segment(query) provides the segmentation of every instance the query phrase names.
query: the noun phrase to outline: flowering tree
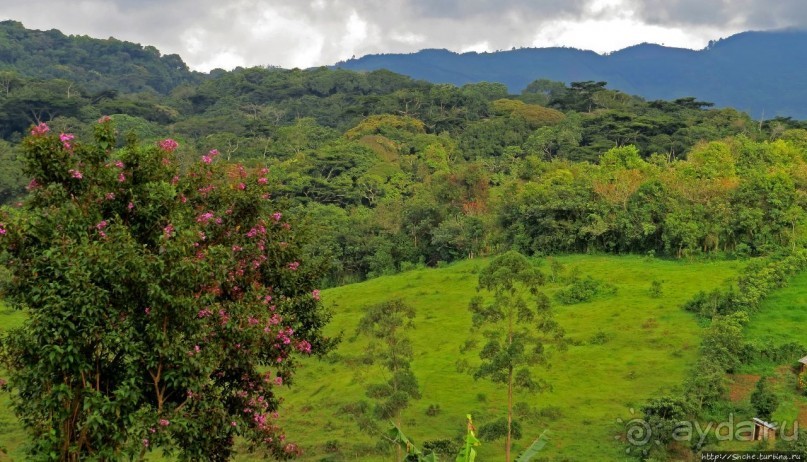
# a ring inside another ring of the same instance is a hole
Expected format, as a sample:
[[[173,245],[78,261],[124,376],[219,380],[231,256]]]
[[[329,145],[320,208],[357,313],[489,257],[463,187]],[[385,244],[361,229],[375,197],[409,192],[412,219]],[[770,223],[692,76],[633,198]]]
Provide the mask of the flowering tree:
[[[334,344],[321,331],[328,318],[313,284],[321,274],[320,264],[301,260],[295,236],[270,196],[265,172],[218,165],[214,149],[187,172],[180,172],[172,157],[178,143],[169,139],[145,148],[133,142],[117,150],[110,118],[103,118],[94,126],[95,141],[82,144],[70,134],[53,134],[45,123],[34,127],[24,142],[31,194],[22,208],[4,211],[0,221],[0,238],[11,277],[5,288],[6,299],[27,313],[26,324],[2,337],[2,358],[10,376],[15,411],[32,436],[31,456],[44,460],[98,460],[141,459],[156,446],[185,460],[229,460],[236,435],[281,459],[295,456],[300,449],[286,439],[277,423],[279,402],[272,388],[291,382],[297,356],[325,353]]]

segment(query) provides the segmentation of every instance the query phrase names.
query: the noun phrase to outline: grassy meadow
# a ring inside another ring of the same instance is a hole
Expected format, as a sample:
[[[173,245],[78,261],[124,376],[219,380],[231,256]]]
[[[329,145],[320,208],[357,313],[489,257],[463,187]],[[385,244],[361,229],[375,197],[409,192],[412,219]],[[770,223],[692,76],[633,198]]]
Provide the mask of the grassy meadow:
[[[535,395],[517,394],[515,401],[527,402],[536,413],[523,422],[524,437],[513,446],[516,454],[547,428],[552,432],[552,442],[543,455],[555,460],[624,460],[624,448],[614,440],[623,428],[616,420],[628,421],[646,399],[660,391],[680,384],[687,368],[695,360],[702,330],[694,316],[681,310],[680,305],[698,291],[716,288],[742,268],[741,261],[691,262],[650,259],[634,256],[569,256],[556,258],[566,267],[615,285],[618,293],[588,302],[566,306],[555,304],[555,314],[574,344],[565,352],[554,355],[550,371],[537,370],[553,385],[553,391]],[[471,260],[438,269],[422,269],[329,290],[322,295],[334,313],[329,333],[346,335],[332,362],[309,361],[299,372],[297,385],[286,395],[285,422],[290,437],[304,443],[306,460],[391,460],[367,453],[377,441],[362,434],[342,406],[363,399],[365,385],[379,379],[379,369],[351,360],[362,353],[364,343],[350,339],[365,306],[398,297],[417,308],[417,317],[410,335],[416,352],[413,366],[420,383],[423,397],[404,412],[403,430],[420,445],[427,440],[454,438],[463,431],[465,414],[472,413],[478,426],[503,415],[506,403],[505,388],[473,379],[467,371],[458,371],[458,360],[477,364],[477,352],[484,342],[479,333],[472,333],[468,302],[475,293],[477,274],[487,261]],[[502,442],[490,442],[479,448],[480,460],[499,460],[503,458]],[[652,298],[650,288],[652,280],[662,281],[662,297]],[[460,347],[469,339],[479,340],[476,348],[463,354]],[[439,406],[441,411],[436,417],[425,414],[429,405]],[[549,283],[544,289],[550,295],[564,285]]]
[[[556,257],[564,265],[566,275],[573,271],[613,284],[618,292],[584,303],[564,306],[554,302],[556,316],[572,342],[567,351],[553,355],[549,371],[535,370],[550,382],[554,390],[540,394],[516,394],[515,402],[526,402],[533,411],[523,419],[523,438],[514,443],[514,455],[524,448],[546,428],[552,432],[551,443],[542,455],[552,460],[624,460],[624,448],[615,439],[624,427],[616,422],[629,420],[645,400],[679,383],[696,357],[702,330],[694,316],[679,307],[698,290],[711,290],[736,275],[745,263],[736,261],[695,262],[673,261],[632,256],[571,256]],[[323,291],[323,299],[335,314],[327,332],[332,335],[345,334],[342,343],[327,361],[307,360],[299,370],[294,387],[285,392],[282,416],[290,440],[299,442],[306,451],[301,460],[392,460],[372,453],[378,439],[363,434],[343,407],[364,398],[365,385],[382,380],[379,367],[363,364],[357,359],[364,350],[365,341],[350,339],[365,306],[399,297],[416,308],[415,326],[408,332],[416,352],[413,367],[421,387],[422,399],[413,402],[402,417],[403,430],[419,444],[435,439],[454,439],[464,431],[465,414],[472,413],[478,426],[505,414],[506,388],[471,378],[470,371],[457,366],[464,362],[473,367],[484,341],[479,333],[472,333],[468,302],[475,293],[477,273],[488,262],[479,258],[436,269],[422,269]],[[20,446],[25,439],[8,407],[7,396],[0,395],[0,445],[8,448],[9,456],[0,455],[0,460],[24,460]],[[503,444],[499,441],[482,443],[477,461],[503,459]],[[21,313],[0,310],[0,327],[8,328],[22,321]],[[652,280],[662,281],[662,296],[652,297],[650,290]],[[565,285],[559,281],[544,286],[550,296]],[[440,412],[430,417],[425,412],[430,405],[439,406]],[[461,347],[469,339],[477,346],[461,354]],[[257,456],[242,455],[237,460],[262,460]],[[549,264],[542,260],[543,270],[549,274]]]
[[[753,314],[745,331],[746,336],[749,340],[754,339],[776,344],[791,342],[797,342],[807,347],[807,330],[800,327],[807,325],[807,271],[795,276],[787,286],[773,293],[763,302],[759,311]]]

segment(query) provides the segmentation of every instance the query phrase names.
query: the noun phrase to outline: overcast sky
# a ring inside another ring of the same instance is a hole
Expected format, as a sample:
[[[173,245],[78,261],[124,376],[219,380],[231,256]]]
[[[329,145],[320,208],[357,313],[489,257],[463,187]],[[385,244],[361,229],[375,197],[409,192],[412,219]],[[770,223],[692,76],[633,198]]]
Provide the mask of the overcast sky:
[[[410,52],[425,48],[445,48],[455,51],[492,51],[523,47],[567,46],[603,52],[613,51],[637,43],[647,42],[697,49],[705,47],[709,40],[722,38],[741,31],[807,26],[807,10],[804,0],[375,0],[36,0],[0,0],[0,18],[21,21],[26,27],[45,30],[55,28],[67,34],[87,35],[100,38],[114,37],[156,47],[164,53],[178,53],[193,69],[205,71],[218,67],[230,69],[236,66],[273,65],[290,68],[333,64],[338,61],[373,53]]]

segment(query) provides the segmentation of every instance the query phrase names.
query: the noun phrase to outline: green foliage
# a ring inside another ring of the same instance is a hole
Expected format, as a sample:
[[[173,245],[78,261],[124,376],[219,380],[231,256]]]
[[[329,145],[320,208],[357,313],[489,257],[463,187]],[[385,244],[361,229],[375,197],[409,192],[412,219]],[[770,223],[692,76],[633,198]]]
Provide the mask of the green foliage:
[[[662,281],[656,280],[654,279],[651,283],[649,291],[651,297],[656,298],[660,298],[663,294],[663,286]]]
[[[617,292],[615,286],[603,282],[588,275],[584,277],[576,279],[567,287],[556,292],[555,297],[559,302],[568,305],[591,301],[596,297],[604,295],[613,295]]]
[[[528,462],[532,460],[538,453],[544,449],[548,442],[548,437],[549,433],[548,430],[544,430],[534,442],[522,452],[516,460],[516,462]]]
[[[478,447],[481,443],[475,435],[476,429],[473,425],[472,417],[469,413],[467,416],[467,427],[463,445],[459,453],[455,459],[456,462],[475,462],[477,452],[475,447]]]
[[[763,376],[758,380],[754,391],[751,395],[750,400],[751,404],[754,408],[757,414],[757,417],[763,420],[769,421],[773,413],[779,405],[779,397],[771,390],[768,377]]]
[[[475,329],[486,328],[484,333],[488,341],[481,349],[479,356],[482,361],[474,374],[475,379],[486,378],[496,383],[507,385],[507,417],[484,426],[486,435],[506,436],[506,459],[510,460],[511,439],[519,432],[512,419],[513,409],[513,393],[516,388],[537,391],[548,387],[544,380],[534,379],[529,365],[548,365],[548,354],[552,346],[563,347],[563,330],[554,319],[548,298],[537,290],[544,282],[544,275],[524,256],[514,251],[510,251],[492,260],[489,265],[480,271],[478,278],[478,290],[487,290],[494,298],[487,302],[477,295],[469,305]]]
[[[226,460],[231,457],[236,434],[284,459],[298,452],[296,444],[285,442],[272,414],[279,411],[276,386],[292,383],[298,355],[326,353],[334,343],[320,332],[330,316],[322,310],[314,283],[323,272],[315,260],[301,260],[297,239],[269,196],[270,187],[257,171],[237,170],[235,184],[226,176],[212,151],[186,173],[180,172],[173,152],[177,143],[170,139],[144,147],[132,143],[117,151],[111,119],[105,118],[92,127],[94,140],[73,139],[72,135],[49,133],[46,124],[37,125],[23,142],[27,174],[33,177],[32,191],[22,208],[2,211],[4,260],[13,277],[5,281],[4,293],[12,305],[28,314],[24,325],[2,336],[2,361],[10,376],[15,412],[32,437],[31,456],[38,459],[138,459],[157,448],[186,460]]]
[[[366,393],[369,398],[376,400],[374,412],[379,420],[397,419],[401,411],[407,407],[411,399],[421,398],[418,381],[410,366],[414,356],[411,342],[404,331],[414,328],[415,309],[401,300],[394,300],[369,307],[357,326],[356,332],[364,334],[372,339],[367,351],[373,361],[379,361],[390,377],[385,383],[368,385]]]
[[[783,451],[791,451],[801,456],[802,458],[807,457],[807,431],[799,429],[794,438],[788,438],[788,440],[782,439],[777,439],[775,446],[776,450]]]
[[[522,430],[520,422],[516,420],[508,423],[508,419],[503,417],[487,423],[480,425],[478,435],[481,440],[491,442],[508,437],[508,433],[513,440],[520,440],[522,437]]]

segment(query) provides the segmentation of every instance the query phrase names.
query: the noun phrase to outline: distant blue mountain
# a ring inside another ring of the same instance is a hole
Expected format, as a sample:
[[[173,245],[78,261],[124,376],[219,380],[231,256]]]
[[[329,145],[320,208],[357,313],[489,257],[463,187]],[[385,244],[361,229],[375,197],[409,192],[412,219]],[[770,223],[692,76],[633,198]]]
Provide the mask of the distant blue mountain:
[[[429,49],[411,54],[392,54],[370,55],[338,63],[335,67],[363,71],[383,69],[436,83],[451,83],[457,85],[485,81],[505,83],[512,93],[518,93],[532,81],[543,78],[565,82],[593,80],[608,82],[608,87],[649,99],[674,99],[688,96],[745,111],[755,118],[782,116],[807,120],[807,30],[781,30],[761,32],[745,32],[710,43],[708,47],[699,51],[648,44],[637,45],[605,55],[571,48],[533,48],[485,53],[472,52],[459,54],[446,50]]]

